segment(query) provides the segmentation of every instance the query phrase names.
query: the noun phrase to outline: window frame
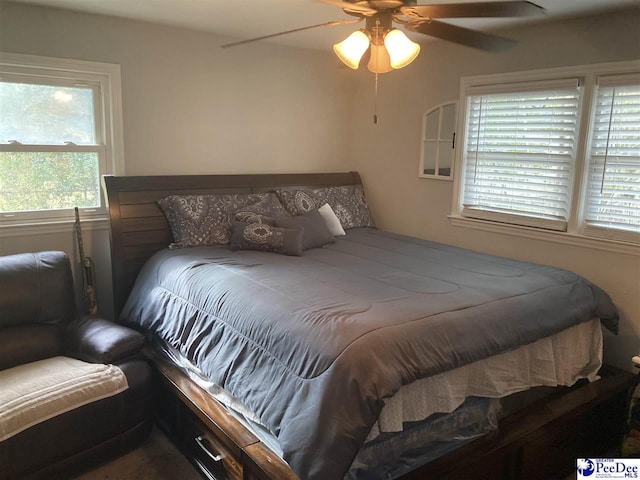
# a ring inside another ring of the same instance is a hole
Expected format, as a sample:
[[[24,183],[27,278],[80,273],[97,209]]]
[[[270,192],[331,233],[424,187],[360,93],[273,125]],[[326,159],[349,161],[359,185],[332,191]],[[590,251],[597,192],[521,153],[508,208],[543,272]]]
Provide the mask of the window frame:
[[[114,64],[0,52],[0,79],[8,79],[19,82],[59,86],[80,86],[92,88],[94,93],[95,144],[91,145],[72,144],[48,145],[39,145],[16,143],[0,143],[0,152],[35,152],[39,151],[94,152],[98,153],[100,177],[106,174],[124,174],[124,153],[120,65]],[[29,234],[29,227],[40,227],[33,231],[41,231],[44,225],[71,225],[74,220],[74,209],[65,209],[17,212],[9,212],[0,215],[0,236],[13,235],[19,226],[22,234]],[[82,219],[97,221],[107,219],[106,199],[100,187],[100,205],[96,208],[79,208]]]
[[[500,95],[504,99],[514,94],[527,95],[536,95],[540,92],[555,94],[561,91],[575,95],[576,100],[575,121],[575,138],[580,125],[581,109],[581,91],[580,78],[568,78],[551,81],[532,81],[501,84],[490,86],[470,87],[467,92],[467,102],[466,119],[470,116],[473,103],[471,99],[483,99],[489,96]],[[522,210],[509,211],[498,207],[490,208],[478,208],[462,205],[462,215],[466,217],[532,227],[561,231],[566,231],[569,213],[567,208],[565,220],[564,216],[538,215],[528,214]],[[479,161],[477,147],[475,154],[468,155],[468,144],[478,144],[480,131],[484,128],[482,118],[479,118],[477,135],[473,136],[461,149],[462,161],[468,160],[464,167],[473,167],[474,172],[484,170]],[[571,197],[574,184],[575,156],[576,151],[574,139],[572,152],[558,155],[558,161],[564,161],[569,173],[566,185],[562,185],[568,192],[566,196],[568,201]],[[506,155],[502,152],[491,154],[499,157]],[[511,146],[515,147],[519,142],[515,141]],[[521,154],[517,153],[514,157],[519,158]],[[471,161],[470,157],[474,157],[476,161]],[[560,195],[556,198],[560,201]],[[485,103],[481,100],[480,105]],[[484,140],[479,144],[484,144]]]
[[[640,60],[627,61],[523,71],[499,74],[462,77],[460,83],[460,108],[458,118],[458,144],[466,145],[467,137],[468,92],[472,87],[489,86],[497,84],[520,83],[555,80],[571,77],[579,77],[582,82],[582,92],[580,102],[580,113],[576,141],[576,156],[572,184],[571,202],[566,231],[556,231],[542,228],[468,217],[463,215],[464,157],[463,148],[457,148],[456,155],[451,214],[449,218],[452,225],[561,243],[640,255],[640,243],[629,241],[627,237],[619,237],[609,234],[595,234],[593,229],[587,229],[585,219],[586,199],[588,183],[588,158],[591,141],[591,126],[596,90],[597,76],[625,74],[640,72]]]
[[[613,77],[617,76],[631,78],[637,81],[640,74],[640,70],[634,72],[616,75],[600,74],[594,79],[593,92],[591,99],[591,117],[589,121],[589,128],[585,146],[585,156],[583,184],[584,192],[580,206],[580,217],[582,221],[580,225],[581,233],[586,236],[607,239],[623,241],[627,241],[631,243],[640,243],[640,233],[611,228],[587,221],[587,213],[591,199],[589,195],[590,185],[590,171],[594,160],[591,154],[594,134],[595,130],[596,108],[598,100],[598,89],[602,87],[598,83],[601,78],[606,82],[607,77]],[[608,88],[605,83],[604,88]]]

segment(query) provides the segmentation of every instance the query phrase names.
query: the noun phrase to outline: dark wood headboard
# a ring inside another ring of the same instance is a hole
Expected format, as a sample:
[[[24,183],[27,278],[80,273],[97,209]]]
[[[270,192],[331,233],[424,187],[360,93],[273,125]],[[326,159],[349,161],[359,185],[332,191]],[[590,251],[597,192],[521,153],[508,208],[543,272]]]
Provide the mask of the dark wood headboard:
[[[247,193],[273,191],[280,187],[303,186],[324,186],[362,184],[358,172],[338,173],[214,175],[150,176],[103,176],[103,186],[107,200],[110,222],[111,257],[114,305],[114,313],[117,317],[120,313],[142,266],[153,254],[167,246],[172,240],[170,228],[156,201],[169,195]]]

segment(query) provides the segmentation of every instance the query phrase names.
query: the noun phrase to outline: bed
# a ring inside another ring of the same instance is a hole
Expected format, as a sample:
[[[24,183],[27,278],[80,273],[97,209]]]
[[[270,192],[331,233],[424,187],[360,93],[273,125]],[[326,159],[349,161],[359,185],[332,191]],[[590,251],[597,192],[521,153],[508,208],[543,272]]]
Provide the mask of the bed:
[[[227,246],[166,249],[174,239],[157,201],[170,195],[257,194],[284,188],[362,186],[357,172],[318,174],[104,177],[109,206],[115,308],[122,320],[147,332],[154,347],[149,352],[159,372],[158,416],[196,466],[214,478],[339,478],[419,478],[431,471],[438,478],[460,478],[465,468],[477,472],[465,459],[471,447],[484,452],[479,458],[496,477],[519,478],[536,462],[532,447],[523,458],[525,437],[578,415],[587,426],[596,415],[621,403],[630,377],[619,372],[597,381],[601,346],[599,318],[614,330],[618,315],[606,294],[571,272],[485,255],[365,227],[350,229],[332,245],[307,251],[300,258],[255,251],[230,251]],[[485,434],[494,429],[500,411],[490,399],[529,389],[526,383],[483,390],[491,381],[469,381],[513,362],[514,353],[526,360],[546,355],[575,359],[553,363],[536,385],[572,385],[582,378],[581,387],[558,390],[500,419],[498,433]],[[445,408],[422,401],[425,391],[442,389],[464,388]],[[367,470],[366,465],[385,455],[401,459]],[[426,443],[423,449],[398,441],[410,434]],[[431,436],[434,429],[449,430],[458,441]],[[534,418],[536,410],[552,407],[557,402],[555,414]],[[594,454],[611,440],[574,453]],[[419,403],[415,416],[397,415],[397,410],[414,410]],[[607,438],[613,438],[616,422],[608,422]],[[467,380],[450,381],[449,371]],[[208,395],[220,385],[223,393]],[[558,462],[568,465],[563,451]],[[576,404],[567,411],[569,398]]]

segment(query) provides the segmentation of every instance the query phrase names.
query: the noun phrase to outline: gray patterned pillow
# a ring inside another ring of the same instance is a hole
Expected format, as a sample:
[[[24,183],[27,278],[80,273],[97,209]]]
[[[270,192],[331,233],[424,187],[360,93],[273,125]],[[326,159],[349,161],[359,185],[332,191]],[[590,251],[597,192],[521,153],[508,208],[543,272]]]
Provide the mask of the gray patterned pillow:
[[[288,212],[293,215],[299,215],[319,208],[326,203],[329,204],[339,219],[344,229],[360,227],[371,227],[375,226],[374,222],[367,205],[362,185],[349,185],[347,186],[317,187],[315,188],[309,187],[294,189],[281,189],[277,191],[278,197]]]
[[[251,223],[264,223],[273,226],[275,225],[275,218],[269,217],[252,212],[245,211],[235,213],[235,220],[240,222]],[[291,217],[288,214],[287,217]]]
[[[335,238],[327,226],[325,221],[317,209],[297,216],[280,216],[275,219],[275,226],[280,228],[291,229],[303,229],[302,246],[303,250],[307,250],[311,248],[318,248],[331,243],[335,243]]]
[[[244,214],[255,213],[273,218],[286,212],[274,193],[259,193],[257,194],[206,195],[188,195],[184,196],[172,195],[158,201],[169,223],[173,236],[174,241],[169,248],[224,244],[228,244],[230,235],[230,223],[233,215],[239,212]]]
[[[230,243],[231,250],[255,250],[279,253],[294,256],[298,256],[302,255],[302,241],[303,229],[287,229],[279,228],[263,223],[251,223],[232,221]]]

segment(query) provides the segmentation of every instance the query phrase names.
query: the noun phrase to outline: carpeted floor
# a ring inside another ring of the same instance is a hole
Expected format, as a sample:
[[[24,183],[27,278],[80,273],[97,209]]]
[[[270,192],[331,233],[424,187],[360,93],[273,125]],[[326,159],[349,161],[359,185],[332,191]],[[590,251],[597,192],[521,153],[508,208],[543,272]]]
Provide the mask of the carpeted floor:
[[[83,474],[72,478],[72,480],[200,480],[203,479],[192,466],[160,430],[155,425],[150,435],[140,447],[133,451]]]

